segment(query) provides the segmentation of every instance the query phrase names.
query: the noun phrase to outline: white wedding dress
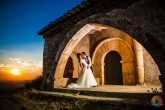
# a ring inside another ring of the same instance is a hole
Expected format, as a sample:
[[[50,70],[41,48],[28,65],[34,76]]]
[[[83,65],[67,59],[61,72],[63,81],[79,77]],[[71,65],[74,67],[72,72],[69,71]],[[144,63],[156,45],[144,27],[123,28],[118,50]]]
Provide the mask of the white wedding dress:
[[[77,79],[76,83],[72,83],[66,87],[70,88],[88,88],[94,86],[98,85],[97,84],[97,83],[91,70],[91,68],[89,68],[87,69],[88,64],[87,64],[85,60],[83,58],[82,63],[84,66],[84,71],[82,70],[80,74],[78,79]]]

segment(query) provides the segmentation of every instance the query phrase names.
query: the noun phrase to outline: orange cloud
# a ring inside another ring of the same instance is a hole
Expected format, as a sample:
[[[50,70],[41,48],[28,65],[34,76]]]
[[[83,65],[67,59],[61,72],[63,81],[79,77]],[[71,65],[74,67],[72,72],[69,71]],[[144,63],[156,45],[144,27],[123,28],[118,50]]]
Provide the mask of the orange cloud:
[[[0,63],[0,80],[29,80],[33,79],[39,75],[41,75],[42,71],[42,63],[41,61],[31,60],[25,60],[17,58],[9,58],[9,60],[6,64],[2,63]],[[12,68],[16,68],[20,70],[21,72],[21,74],[16,76],[11,74],[10,72]]]

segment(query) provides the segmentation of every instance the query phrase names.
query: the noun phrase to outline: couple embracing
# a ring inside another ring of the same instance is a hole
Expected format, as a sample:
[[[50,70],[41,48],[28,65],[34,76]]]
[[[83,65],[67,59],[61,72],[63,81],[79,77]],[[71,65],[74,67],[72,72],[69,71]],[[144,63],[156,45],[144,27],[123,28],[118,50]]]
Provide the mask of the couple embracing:
[[[77,53],[77,57],[79,61],[80,66],[82,69],[78,78],[76,82],[77,83],[72,83],[66,87],[70,88],[85,88],[94,87],[98,84],[97,83],[92,72],[91,67],[92,66],[91,62],[91,58],[88,56],[87,56],[85,52],[81,52],[83,53]]]

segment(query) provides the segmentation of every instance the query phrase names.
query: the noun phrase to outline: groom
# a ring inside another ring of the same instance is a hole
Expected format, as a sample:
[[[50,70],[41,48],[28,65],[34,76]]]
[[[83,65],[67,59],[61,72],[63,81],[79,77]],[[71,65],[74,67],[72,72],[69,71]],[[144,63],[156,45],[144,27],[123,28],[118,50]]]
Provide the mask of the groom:
[[[91,62],[91,58],[88,56],[87,56],[85,52],[82,52],[82,55],[88,65],[87,68],[91,68],[92,66]]]

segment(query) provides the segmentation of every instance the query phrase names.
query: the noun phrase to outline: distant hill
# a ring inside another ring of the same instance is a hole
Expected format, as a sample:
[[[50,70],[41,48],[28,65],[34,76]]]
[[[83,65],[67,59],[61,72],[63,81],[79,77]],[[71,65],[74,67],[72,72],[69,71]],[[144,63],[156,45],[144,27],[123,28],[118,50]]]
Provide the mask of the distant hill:
[[[0,91],[13,90],[17,88],[19,88],[24,87],[26,83],[31,82],[31,80],[17,81],[8,81],[0,80]]]

